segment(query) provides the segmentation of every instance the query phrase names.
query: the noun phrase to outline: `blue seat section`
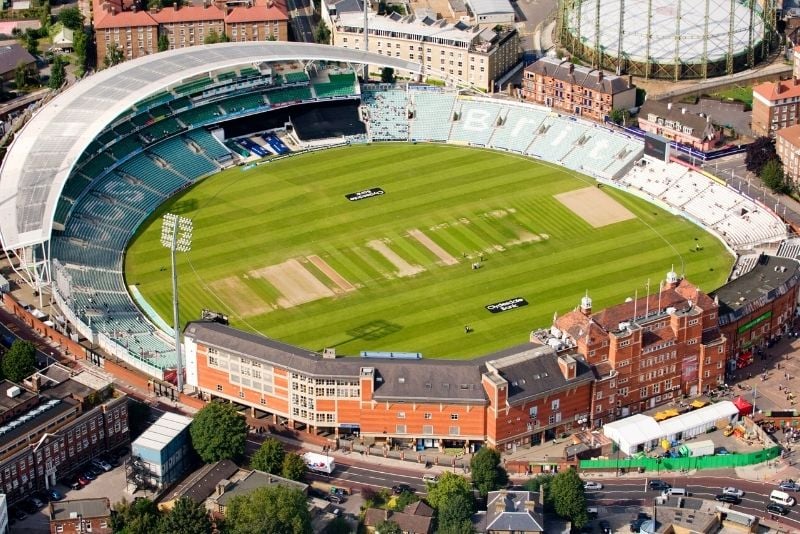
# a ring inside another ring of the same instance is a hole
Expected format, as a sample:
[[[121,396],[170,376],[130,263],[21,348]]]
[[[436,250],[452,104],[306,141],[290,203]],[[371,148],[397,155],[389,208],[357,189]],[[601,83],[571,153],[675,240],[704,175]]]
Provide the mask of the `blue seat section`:
[[[121,249],[113,250],[91,244],[74,237],[55,236],[51,241],[51,253],[54,259],[58,259],[63,264],[89,265],[100,268],[113,269],[121,272],[123,253]]]
[[[119,160],[138,150],[142,147],[134,134],[121,139],[110,147],[108,150],[115,159]]]
[[[135,228],[138,224],[142,216],[142,212],[131,207],[114,197],[105,196],[101,197],[90,194],[77,207],[72,216],[79,217],[95,218],[103,221],[103,224],[113,226],[120,229]]]
[[[266,149],[258,144],[248,138],[241,138],[236,140],[237,143],[244,147],[244,148],[260,157],[265,157],[271,154]]]
[[[268,145],[271,150],[277,154],[285,154],[291,152],[291,150],[273,133],[266,133],[261,136]]]
[[[99,196],[105,196],[117,199],[122,203],[147,213],[153,210],[167,198],[167,194],[155,189],[156,188],[146,186],[144,182],[135,178],[127,178],[113,172],[93,188],[93,193]]]
[[[181,121],[190,126],[195,125],[199,125],[214,121],[220,120],[225,114],[217,104],[210,104],[206,105],[195,107],[185,111],[179,115]]]
[[[162,167],[144,153],[136,156],[121,166],[119,170],[124,173],[141,180],[149,186],[158,191],[166,194],[176,190],[187,183],[185,179],[179,176],[170,170]]]
[[[72,200],[76,200],[84,190],[88,187],[91,182],[88,178],[79,173],[75,174],[72,174],[67,181],[62,192],[62,196]]]
[[[174,137],[157,145],[149,151],[166,161],[172,169],[186,177],[193,180],[210,173],[219,170],[218,166],[202,155],[195,153],[184,141],[181,137]]]
[[[407,113],[408,101],[406,90],[392,87],[372,87],[362,91],[362,103],[365,108],[365,118],[371,140],[375,141],[392,140],[408,140],[409,124]]]
[[[114,165],[115,161],[107,152],[101,152],[83,164],[80,170],[85,175],[90,178],[95,178],[108,168]]]
[[[140,134],[145,141],[150,144],[176,133],[183,129],[183,128],[177,120],[173,118],[167,118],[169,119],[162,120],[149,126],[141,131]]]
[[[211,159],[220,160],[230,159],[231,155],[228,149],[221,143],[209,132],[203,129],[196,129],[186,134],[185,136],[200,147]]]

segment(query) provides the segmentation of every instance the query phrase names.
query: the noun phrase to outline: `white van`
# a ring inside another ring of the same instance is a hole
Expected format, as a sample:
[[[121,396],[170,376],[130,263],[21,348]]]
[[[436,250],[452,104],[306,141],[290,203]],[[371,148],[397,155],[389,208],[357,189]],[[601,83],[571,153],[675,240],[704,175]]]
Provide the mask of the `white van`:
[[[422,477],[422,481],[425,483],[436,484],[438,481],[438,476],[437,476],[433,474],[424,474]]]
[[[794,506],[796,502],[794,498],[787,493],[779,490],[773,490],[770,494],[769,498],[771,502],[772,502],[786,506]]]
[[[668,488],[663,491],[662,495],[666,498],[671,496],[674,497],[685,497],[689,495],[688,491],[684,488]]]

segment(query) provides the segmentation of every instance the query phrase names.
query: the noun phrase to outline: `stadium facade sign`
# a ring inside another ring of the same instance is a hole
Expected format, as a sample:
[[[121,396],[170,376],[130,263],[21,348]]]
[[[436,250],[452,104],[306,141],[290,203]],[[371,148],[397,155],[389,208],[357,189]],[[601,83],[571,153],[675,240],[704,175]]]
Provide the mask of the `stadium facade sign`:
[[[373,197],[378,196],[385,194],[385,191],[381,188],[370,188],[372,189],[363,190],[355,193],[345,194],[346,198],[350,201],[356,201]]]
[[[492,313],[498,313],[514,309],[528,305],[528,303],[524,298],[518,297],[507,299],[507,300],[484,306],[488,311]]]

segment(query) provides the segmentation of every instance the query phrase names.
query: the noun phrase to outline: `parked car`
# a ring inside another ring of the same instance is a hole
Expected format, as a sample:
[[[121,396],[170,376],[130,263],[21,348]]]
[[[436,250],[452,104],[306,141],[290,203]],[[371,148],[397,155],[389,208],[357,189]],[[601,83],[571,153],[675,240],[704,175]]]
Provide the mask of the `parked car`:
[[[630,524],[630,532],[637,533],[639,533],[642,525],[647,519],[634,519]]]
[[[50,501],[59,501],[64,499],[64,497],[60,492],[52,488],[48,490],[47,494]]]
[[[31,499],[26,499],[20,504],[20,508],[26,513],[30,515],[37,513],[40,507],[36,506]]]
[[[28,515],[19,507],[15,507],[11,509],[11,514],[13,518],[17,521],[21,521],[25,519]]]
[[[77,480],[82,487],[87,486],[90,482],[92,479],[87,478],[85,475],[78,475]]]
[[[92,464],[90,464],[85,468],[85,472],[92,474],[95,478],[102,474],[104,470],[97,467]]]
[[[775,503],[771,503],[766,506],[766,511],[772,514],[781,515],[785,515],[789,513],[789,508]]]
[[[339,504],[344,503],[345,499],[344,497],[339,495],[332,494],[327,496],[327,500],[330,502],[334,504]]]
[[[792,479],[788,479],[780,482],[779,484],[779,488],[785,491],[800,491],[800,482],[796,482]]]
[[[727,455],[731,453],[724,447],[719,447],[715,449],[715,454],[718,455]]]
[[[92,466],[105,472],[111,471],[113,468],[110,463],[105,461],[100,458],[96,458],[92,460]]]
[[[68,486],[70,489],[75,490],[80,490],[83,486],[78,479],[79,478],[75,478],[64,481],[64,484]]]
[[[407,484],[398,484],[392,487],[393,494],[397,495],[404,493],[402,492],[414,493],[414,490]]]
[[[719,494],[714,497],[718,501],[731,504],[737,504],[737,505],[741,503],[741,498],[734,495],[726,494]]]
[[[602,534],[611,534],[612,532],[611,526],[609,522],[606,520],[601,520],[599,523],[599,527]]]
[[[651,491],[663,491],[667,489],[671,488],[671,485],[661,480],[656,479],[649,481],[648,486]]]
[[[745,492],[742,490],[738,489],[734,487],[723,487],[722,490],[722,494],[727,495],[731,495],[736,497],[741,498],[744,496]]]
[[[85,468],[82,473],[83,478],[87,479],[87,480],[91,481],[96,479],[96,475],[94,471],[88,468]]]
[[[584,483],[584,489],[589,491],[600,490],[604,487],[601,483],[593,481],[587,481],[585,482]]]

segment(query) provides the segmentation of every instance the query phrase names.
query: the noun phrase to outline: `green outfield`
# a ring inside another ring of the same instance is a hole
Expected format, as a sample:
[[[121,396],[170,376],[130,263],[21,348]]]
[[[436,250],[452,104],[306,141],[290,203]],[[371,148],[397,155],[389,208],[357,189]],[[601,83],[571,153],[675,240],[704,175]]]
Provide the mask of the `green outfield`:
[[[229,313],[232,325],[315,350],[335,346],[340,354],[354,355],[363,350],[414,351],[428,358],[472,357],[528,341],[529,331],[550,325],[553,315],[574,309],[587,289],[597,309],[620,302],[637,292],[644,295],[647,279],[654,291],[672,265],[707,292],[724,283],[734,260],[719,241],[696,226],[643,201],[566,170],[515,156],[475,149],[423,144],[385,144],[341,148],[289,158],[248,170],[236,168],[219,173],[166,203],[140,230],[126,254],[126,283],[136,284],[149,303],[171,323],[171,288],[168,251],[160,246],[160,214],[169,211],[194,219],[193,250],[179,256],[181,321],[197,319],[202,308]],[[524,298],[530,305],[492,314],[484,306],[516,297]],[[349,202],[344,195],[380,187],[386,194]]]

